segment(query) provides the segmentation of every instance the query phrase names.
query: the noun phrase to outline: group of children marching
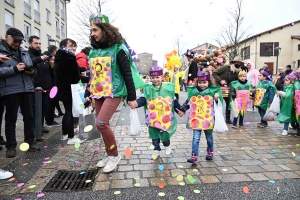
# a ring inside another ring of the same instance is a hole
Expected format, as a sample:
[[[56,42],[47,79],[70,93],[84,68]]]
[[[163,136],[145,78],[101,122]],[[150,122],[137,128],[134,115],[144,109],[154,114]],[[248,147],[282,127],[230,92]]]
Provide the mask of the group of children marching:
[[[183,116],[188,110],[188,118],[187,127],[193,131],[193,136],[191,157],[186,161],[194,164],[198,164],[198,153],[200,139],[202,130],[204,132],[207,140],[207,151],[206,160],[213,160],[214,150],[213,128],[215,123],[214,114],[214,102],[223,104],[223,99],[221,93],[220,87],[211,85],[209,72],[204,72],[198,71],[198,78],[197,85],[188,87],[188,100],[181,106],[175,96],[174,83],[163,82],[163,69],[157,66],[150,69],[150,76],[151,82],[145,85],[143,88],[144,97],[141,97],[131,104],[131,108],[145,107],[146,115],[146,122],[149,128],[149,135],[152,140],[154,150],[152,158],[156,158],[160,156],[161,149],[160,142],[164,144],[166,156],[171,153],[170,142],[171,136],[175,133],[177,126],[177,122],[173,112],[176,112],[179,116]],[[265,112],[272,102],[275,95],[281,96],[281,110],[276,119],[281,123],[284,123],[284,129],[282,135],[286,135],[288,129],[289,123],[294,122],[299,119],[293,102],[295,90],[300,90],[300,85],[299,80],[300,76],[300,72],[296,71],[285,77],[285,87],[284,91],[277,91],[271,79],[271,75],[265,71],[261,71],[259,75],[259,82],[253,91],[252,85],[247,80],[247,71],[239,71],[238,80],[231,82],[231,102],[234,102],[238,112],[234,118],[232,128],[237,128],[238,117],[239,119],[239,126],[243,127],[243,119],[249,103],[250,99],[254,97],[254,104],[257,108],[261,118],[261,122],[256,125],[262,128],[267,127],[268,123],[264,119]]]

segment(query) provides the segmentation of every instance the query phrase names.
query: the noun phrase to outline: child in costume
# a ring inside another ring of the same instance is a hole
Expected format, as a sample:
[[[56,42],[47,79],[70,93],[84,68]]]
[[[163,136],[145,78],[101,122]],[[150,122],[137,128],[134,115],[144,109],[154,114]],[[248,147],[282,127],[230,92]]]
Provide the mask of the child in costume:
[[[238,117],[234,117],[232,128],[237,128],[237,124],[238,118],[239,116],[239,126],[242,127],[243,125],[243,121],[248,105],[250,101],[250,97],[252,94],[252,86],[250,82],[246,80],[247,76],[247,72],[242,70],[242,71],[239,72],[238,76],[238,80],[231,82],[230,86],[231,94],[231,102],[233,101],[237,101]]]
[[[254,104],[257,108],[261,118],[261,122],[256,125],[259,127],[264,128],[268,126],[268,125],[267,121],[264,121],[263,119],[267,109],[272,102],[276,91],[276,88],[270,78],[271,76],[267,71],[261,70],[259,75],[258,77],[259,81],[257,85],[256,86]]]
[[[297,122],[293,123],[292,122],[293,129],[296,129],[297,131],[296,137],[300,137],[300,131],[299,127],[300,119],[299,114],[300,116],[300,80],[300,72],[298,70],[294,70],[294,72],[292,73],[296,78],[295,82],[294,83],[294,99],[295,117],[296,118],[295,121]]]
[[[277,91],[277,93],[275,93],[281,97],[280,107],[280,111],[279,115],[275,118],[281,123],[284,123],[284,127],[283,130],[282,135],[287,135],[289,126],[289,123],[295,122],[295,113],[294,104],[293,102],[295,90],[294,87],[294,83],[296,79],[296,77],[292,74],[288,74],[284,79],[284,90],[282,91]]]
[[[188,92],[188,100],[182,105],[180,110],[185,112],[187,109],[189,112],[188,120],[187,124],[187,128],[192,129],[193,131],[192,154],[191,158],[186,161],[190,163],[198,164],[198,152],[201,133],[202,129],[206,135],[207,143],[207,151],[206,160],[213,160],[214,144],[213,134],[214,122],[214,112],[213,108],[214,100],[220,103],[219,99],[223,100],[219,86],[211,86],[210,79],[210,73],[208,72],[202,73],[199,68],[197,75],[198,81],[198,86],[191,86],[187,88]]]
[[[143,88],[144,97],[141,97],[131,104],[131,108],[136,108],[140,107],[145,106],[146,114],[146,121],[149,128],[149,135],[152,140],[152,144],[154,145],[154,152],[152,157],[155,161],[155,159],[160,156],[160,140],[164,144],[166,156],[167,155],[171,154],[170,141],[171,136],[175,133],[177,126],[177,121],[174,115],[174,111],[181,116],[185,114],[181,111],[179,111],[180,105],[176,99],[174,101],[174,84],[167,82],[162,82],[163,78],[163,69],[155,65],[150,71],[151,83],[146,84]]]

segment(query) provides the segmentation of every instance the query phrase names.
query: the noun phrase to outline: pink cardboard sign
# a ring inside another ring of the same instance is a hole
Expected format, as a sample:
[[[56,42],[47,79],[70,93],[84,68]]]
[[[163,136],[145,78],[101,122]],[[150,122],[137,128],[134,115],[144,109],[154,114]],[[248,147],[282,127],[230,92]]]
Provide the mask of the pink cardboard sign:
[[[300,90],[295,90],[294,101],[296,109],[296,114],[299,115],[300,115]]]
[[[247,109],[250,97],[250,91],[248,90],[238,90],[237,93],[237,102],[238,110],[245,110]]]

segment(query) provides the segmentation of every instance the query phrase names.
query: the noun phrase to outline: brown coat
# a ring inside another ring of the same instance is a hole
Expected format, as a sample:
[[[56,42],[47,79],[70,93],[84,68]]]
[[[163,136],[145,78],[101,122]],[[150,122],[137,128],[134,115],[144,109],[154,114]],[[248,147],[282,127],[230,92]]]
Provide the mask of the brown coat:
[[[238,78],[238,72],[232,72],[230,69],[231,66],[229,65],[225,65],[216,69],[212,74],[212,75],[215,80],[216,85],[217,85],[221,86],[220,82],[221,80],[225,80],[226,81],[228,86],[229,86],[231,82],[237,80]]]

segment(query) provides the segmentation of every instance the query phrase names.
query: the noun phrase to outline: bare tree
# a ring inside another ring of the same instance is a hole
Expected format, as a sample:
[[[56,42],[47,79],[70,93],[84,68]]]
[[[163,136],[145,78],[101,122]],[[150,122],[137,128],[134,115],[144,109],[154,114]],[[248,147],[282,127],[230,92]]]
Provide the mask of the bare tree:
[[[237,4],[237,8],[234,11],[228,10],[229,16],[227,19],[228,21],[228,25],[222,27],[221,30],[214,39],[220,46],[229,45],[229,47],[228,48],[230,52],[225,55],[229,58],[230,62],[235,56],[240,55],[241,50],[243,46],[240,42],[245,39],[249,37],[250,37],[250,35],[249,31],[252,26],[253,25],[250,25],[245,28],[243,23],[245,18],[243,14],[243,8],[244,0],[236,0]]]
[[[174,40],[175,43],[178,56],[180,56],[182,53],[184,46],[184,44],[182,44],[181,36],[179,34]]]
[[[67,17],[71,20],[71,24],[72,35],[79,46],[83,47],[90,46],[90,42],[89,38],[90,32],[90,23],[89,19],[92,14],[93,14],[97,15],[98,13],[103,11],[103,9],[104,5],[110,0],[87,0],[83,1],[76,1],[74,8],[69,11],[71,15]],[[113,15],[111,11],[105,11],[105,15],[109,17],[109,16]],[[110,19],[110,23],[114,21]]]

